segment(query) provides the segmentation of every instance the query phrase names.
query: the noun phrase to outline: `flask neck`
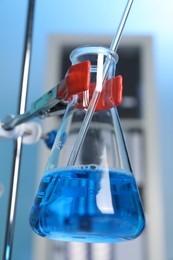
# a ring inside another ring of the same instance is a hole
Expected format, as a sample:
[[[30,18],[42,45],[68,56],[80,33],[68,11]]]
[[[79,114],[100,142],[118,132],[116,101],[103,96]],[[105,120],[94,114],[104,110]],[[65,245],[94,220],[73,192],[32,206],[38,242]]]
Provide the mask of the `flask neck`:
[[[106,80],[114,76],[115,76],[116,69],[116,65],[118,61],[118,55],[109,49],[104,47],[96,46],[82,46],[84,47],[80,47],[73,50],[70,55],[70,58],[72,65],[77,64],[81,62],[83,62],[87,60],[90,62],[90,82],[96,82],[96,77],[98,70],[98,57],[99,55],[103,55],[103,59],[104,67],[105,70],[105,65],[109,63],[109,66],[107,67]]]
[[[87,60],[90,64],[90,75],[89,90],[83,92],[78,95],[78,99],[79,101],[77,105],[77,109],[86,109],[89,104],[94,92],[100,92],[100,97],[97,104],[96,111],[101,110],[107,110],[120,104],[122,99],[122,79],[120,76],[115,78],[116,69],[116,65],[118,61],[118,55],[109,49],[104,47],[92,46],[83,46],[85,47],[80,47],[72,51],[70,55],[70,59],[73,65],[83,62]]]

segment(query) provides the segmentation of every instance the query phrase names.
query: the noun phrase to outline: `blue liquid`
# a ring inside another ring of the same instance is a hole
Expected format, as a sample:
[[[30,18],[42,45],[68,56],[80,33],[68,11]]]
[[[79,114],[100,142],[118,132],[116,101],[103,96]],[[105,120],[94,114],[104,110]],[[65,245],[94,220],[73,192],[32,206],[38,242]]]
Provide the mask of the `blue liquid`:
[[[134,178],[132,174],[113,170],[107,171],[94,165],[90,165],[77,168],[74,167],[61,169],[58,171],[51,172],[42,178],[37,195],[33,204],[30,216],[30,223],[34,231],[39,235],[58,240],[85,242],[118,242],[133,239],[140,235],[144,228],[145,222],[143,211],[137,187]]]

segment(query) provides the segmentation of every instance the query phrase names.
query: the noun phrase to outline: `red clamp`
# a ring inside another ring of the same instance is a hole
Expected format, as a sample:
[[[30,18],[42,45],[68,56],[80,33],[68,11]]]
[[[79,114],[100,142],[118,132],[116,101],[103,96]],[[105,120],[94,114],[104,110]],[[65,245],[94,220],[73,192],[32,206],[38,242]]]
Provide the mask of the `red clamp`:
[[[120,76],[114,77],[113,77],[105,82],[96,107],[96,111],[103,110],[107,110],[117,106],[121,104],[122,103],[122,99],[123,81],[122,76],[118,75]],[[81,93],[77,96],[79,96],[79,101],[77,105],[77,108],[81,109],[86,108],[83,104],[83,93]],[[95,87],[96,87],[96,83],[94,82],[95,83],[91,83],[89,89],[89,101],[91,100]]]
[[[57,97],[58,99],[62,99],[67,101],[72,95],[78,94],[89,89],[90,75],[90,63],[89,61],[85,61],[75,65],[71,66],[66,74],[65,79],[62,80],[57,86]]]
[[[87,108],[93,94],[94,90],[96,86],[96,83],[90,83],[90,63],[89,61],[85,61],[75,65],[71,66],[66,74],[65,78],[57,85],[57,89],[56,96],[58,99],[62,99],[66,101],[73,95],[78,94],[78,104],[75,106],[79,109]],[[122,76],[118,75],[120,76],[114,77],[113,77],[105,82],[96,107],[96,111],[101,110],[106,110],[116,106],[120,105],[122,101],[122,88],[123,90]],[[84,99],[84,95],[86,97],[88,93],[89,91],[89,97],[88,102],[87,104],[83,102]]]

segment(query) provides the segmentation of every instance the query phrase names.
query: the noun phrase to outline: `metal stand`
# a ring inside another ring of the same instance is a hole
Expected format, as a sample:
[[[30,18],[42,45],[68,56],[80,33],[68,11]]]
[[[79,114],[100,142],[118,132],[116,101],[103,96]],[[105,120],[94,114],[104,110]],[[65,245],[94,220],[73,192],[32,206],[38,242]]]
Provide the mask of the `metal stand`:
[[[18,137],[14,144],[13,171],[11,177],[11,182],[8,207],[6,227],[5,234],[4,247],[3,256],[3,260],[10,260],[12,256],[12,252],[14,233],[15,221],[15,217],[17,198],[18,187],[19,179],[20,167],[22,147],[22,137]],[[33,26],[34,10],[35,0],[29,0],[28,6],[27,25],[26,27],[25,42],[23,58],[23,63],[21,75],[20,93],[18,105],[18,113],[22,115],[25,111],[27,96],[28,87],[28,83],[30,64],[31,53],[32,37]]]

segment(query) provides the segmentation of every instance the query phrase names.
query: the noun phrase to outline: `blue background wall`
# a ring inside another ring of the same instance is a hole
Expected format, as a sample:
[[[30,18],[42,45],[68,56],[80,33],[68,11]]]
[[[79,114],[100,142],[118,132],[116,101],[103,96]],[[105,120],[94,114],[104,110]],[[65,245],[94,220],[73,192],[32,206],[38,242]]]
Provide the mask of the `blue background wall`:
[[[173,171],[172,158],[173,136],[173,121],[172,117],[173,105],[173,85],[172,70],[173,52],[172,48],[173,44],[173,21],[172,16],[173,4],[172,0],[144,0],[135,0],[124,33],[130,35],[151,35],[153,38],[153,49],[154,69],[156,85],[156,94],[159,124],[159,133],[160,151],[162,170],[162,177],[164,192],[165,221],[166,239],[166,251],[168,260],[173,258],[172,246],[173,234],[170,230],[173,225],[173,204],[169,202],[172,195]],[[75,0],[71,1],[43,0],[37,0],[36,4],[33,43],[33,49],[30,78],[28,100],[28,105],[42,94],[44,85],[45,75],[48,36],[52,33],[58,33],[71,34],[75,33],[106,34],[110,35],[115,33],[116,27],[126,1],[116,1],[110,0],[104,1],[94,0],[83,1]],[[0,0],[0,119],[2,120],[7,114],[16,113],[17,109],[18,91],[20,83],[20,73],[22,62],[23,47],[27,7],[28,1],[24,0]],[[24,146],[21,174],[14,249],[14,260],[31,260],[31,243],[32,233],[28,224],[28,216],[33,197],[34,191],[35,179],[37,171],[37,159],[39,155],[38,145]],[[2,251],[5,220],[9,182],[11,172],[12,150],[12,141],[0,139],[0,181],[5,185],[5,191],[3,196],[0,200],[0,250]]]

